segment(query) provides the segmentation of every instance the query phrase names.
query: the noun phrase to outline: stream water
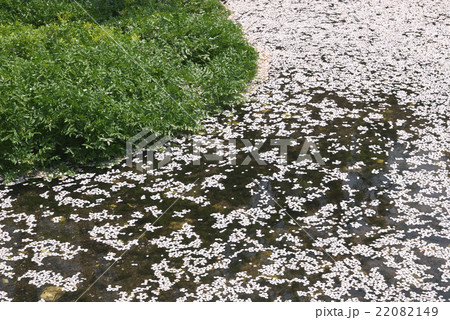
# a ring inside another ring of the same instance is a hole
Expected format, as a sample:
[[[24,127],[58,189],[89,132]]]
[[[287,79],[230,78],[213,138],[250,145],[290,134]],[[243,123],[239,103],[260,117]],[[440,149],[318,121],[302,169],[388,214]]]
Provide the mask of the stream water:
[[[144,165],[143,171],[128,167],[125,161],[104,168],[82,167],[75,175],[49,180],[39,178],[0,188],[0,300],[29,301],[240,301],[244,300],[261,301],[388,301],[449,300],[450,260],[449,214],[450,206],[450,131],[448,57],[450,46],[448,37],[449,23],[442,14],[449,5],[444,1],[411,1],[407,7],[399,2],[383,1],[350,2],[340,1],[238,1],[226,1],[255,45],[270,53],[271,60],[267,79],[259,83],[247,102],[206,121],[203,130],[195,135],[173,138],[156,156],[171,154],[171,162],[160,168]],[[196,158],[192,151],[193,141],[203,146],[204,153],[236,154],[236,161]],[[319,163],[310,148],[308,157],[297,160],[306,141],[313,142],[324,163]],[[286,162],[280,156],[280,146],[271,144],[271,139],[291,139]],[[254,158],[244,140],[254,145],[260,142],[259,155],[263,165]],[[427,54],[422,52],[426,42]]]

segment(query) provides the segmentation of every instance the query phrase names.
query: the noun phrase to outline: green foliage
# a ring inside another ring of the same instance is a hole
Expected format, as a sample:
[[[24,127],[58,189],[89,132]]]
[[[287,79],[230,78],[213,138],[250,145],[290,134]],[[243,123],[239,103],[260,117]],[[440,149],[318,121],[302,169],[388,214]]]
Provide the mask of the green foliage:
[[[257,55],[244,39],[238,26],[226,18],[228,14],[218,0],[85,0],[76,2],[71,0],[0,0],[0,175],[11,173],[22,174],[38,168],[45,168],[60,163],[81,164],[101,161],[124,153],[124,141],[144,128],[150,128],[155,132],[168,133],[195,128],[200,119],[237,100],[248,82],[255,75]]]

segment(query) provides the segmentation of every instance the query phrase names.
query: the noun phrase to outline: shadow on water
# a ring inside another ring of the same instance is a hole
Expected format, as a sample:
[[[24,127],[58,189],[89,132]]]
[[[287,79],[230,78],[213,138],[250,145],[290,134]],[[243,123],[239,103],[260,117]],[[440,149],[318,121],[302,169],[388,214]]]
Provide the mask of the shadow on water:
[[[386,96],[383,103],[354,103],[336,94],[318,88],[309,103],[297,107],[310,111],[313,120],[321,120],[320,102],[332,101],[339,107],[348,110],[359,110],[356,117],[343,116],[332,119],[324,126],[313,126],[309,137],[318,137],[317,144],[323,158],[327,159],[325,167],[309,166],[291,168],[285,172],[283,180],[273,178],[280,170],[280,166],[273,164],[262,166],[253,161],[247,166],[215,166],[205,162],[198,166],[184,165],[175,173],[176,179],[185,185],[214,174],[225,174],[224,189],[208,189],[209,205],[200,205],[184,199],[178,201],[163,195],[161,199],[148,199],[148,192],[141,187],[152,187],[161,182],[173,179],[173,175],[153,176],[149,175],[136,187],[125,186],[100,199],[80,191],[83,186],[107,190],[122,183],[137,184],[122,174],[111,182],[67,178],[50,181],[35,179],[11,187],[8,196],[15,200],[10,208],[5,209],[1,222],[7,232],[14,237],[1,245],[10,247],[12,256],[23,257],[14,261],[3,258],[14,274],[14,278],[0,283],[0,291],[4,291],[16,301],[38,301],[45,287],[29,284],[29,278],[16,279],[30,270],[52,270],[66,277],[79,273],[84,282],[72,292],[65,292],[58,301],[74,301],[92,284],[96,283],[79,301],[109,301],[117,299],[117,291],[107,291],[108,286],[120,286],[120,291],[128,292],[145,282],[146,294],[157,296],[158,300],[173,301],[201,285],[212,285],[217,276],[232,281],[238,273],[245,272],[249,280],[258,277],[259,284],[269,286],[268,299],[282,298],[302,301],[311,300],[310,296],[299,297],[297,291],[305,289],[305,285],[291,279],[304,278],[310,283],[323,280],[331,265],[352,256],[351,248],[356,245],[374,243],[381,236],[376,231],[383,227],[387,233],[407,229],[406,225],[393,222],[397,211],[388,195],[393,185],[386,176],[394,162],[398,171],[407,169],[405,162],[397,159],[408,159],[410,151],[406,145],[397,142],[397,132],[401,129],[414,135],[413,127],[419,127],[424,124],[413,117],[407,106],[400,106],[394,97]],[[292,257],[297,250],[307,252],[306,256],[317,260],[319,265],[316,272],[310,273],[303,266],[296,270],[287,268],[283,274],[288,283],[276,284],[276,276],[262,274],[262,268],[272,264],[281,257],[274,255],[274,249],[290,249],[286,257]],[[201,248],[207,248],[214,243],[225,246],[222,254],[201,260],[195,250],[190,250],[191,238],[184,239],[178,246],[185,246],[181,256],[172,252],[169,244],[157,247],[151,240],[173,237],[186,224],[191,225],[201,241]],[[52,239],[85,249],[67,260],[57,257],[44,257],[41,266],[31,259],[37,256],[25,248],[27,244]],[[123,227],[118,238],[124,249],[116,250],[90,233],[102,221],[89,215],[93,213],[104,212],[111,216],[109,222]],[[256,219],[244,227],[236,218],[222,230],[212,227],[216,222],[215,213],[227,216],[240,209],[250,213],[263,208],[271,212],[269,217]],[[390,283],[395,283],[395,270],[384,265],[383,259],[371,259],[357,255],[364,273],[376,267]],[[343,245],[351,250],[335,254],[330,244],[317,243],[315,239],[340,238],[345,233]],[[99,169],[87,167],[81,171],[100,176],[112,171],[139,173],[120,164],[111,168]],[[87,203],[96,203],[92,208],[58,202],[61,191]],[[157,264],[167,263],[171,266],[163,271],[165,279],[172,284],[169,290],[162,290],[156,276]],[[145,225],[154,223],[158,218],[146,210],[150,205],[164,211],[170,208],[168,214],[161,216],[155,225],[163,227],[145,232]],[[14,213],[32,215],[36,220],[35,232],[26,233],[28,220],[10,216]],[[192,258],[200,272],[196,275],[188,272],[172,273],[172,269],[181,270]],[[243,229],[247,237],[255,241],[229,241],[236,229]],[[307,126],[310,119],[300,117],[283,118],[287,125],[294,123]],[[183,196],[200,197],[206,192],[197,185]],[[326,179],[327,173],[333,170],[346,175],[346,179]],[[289,149],[288,160],[295,159],[301,150],[301,145]],[[255,293],[240,293],[241,299],[264,300]],[[245,131],[244,138],[255,139],[261,136],[261,131]],[[306,199],[299,208],[291,206],[290,197]],[[117,256],[127,251],[117,263],[106,258],[111,251]],[[375,112],[381,116],[369,125],[363,120]],[[278,110],[275,104],[263,113],[267,119]],[[321,217],[327,204],[334,207],[328,217]],[[224,261],[229,261],[226,268],[208,267]],[[309,222],[308,218],[317,217],[321,218],[319,226]],[[248,155],[241,150],[237,157],[239,164]],[[354,291],[354,296],[364,301],[364,292]],[[291,138],[304,139],[303,132],[295,132]],[[302,242],[294,243],[286,234],[293,234]],[[174,216],[174,212],[186,210],[191,210],[182,216]],[[237,110],[237,119],[242,120],[245,112]],[[134,212],[146,213],[138,218],[131,218]],[[336,151],[336,142],[345,147]],[[260,181],[251,188],[246,187],[254,181]],[[340,286],[340,280],[335,278],[335,287]],[[270,150],[272,146],[264,145],[262,150]],[[75,221],[73,214],[84,219]],[[126,251],[127,245],[132,243],[131,250]],[[369,126],[366,130],[360,130],[360,126]],[[319,294],[319,299],[331,299]],[[437,280],[440,274],[436,271],[434,276]],[[428,208],[417,207],[421,212]],[[48,191],[48,198],[41,197]],[[398,126],[396,120],[404,120]],[[56,217],[60,217],[58,222],[52,221]],[[268,138],[281,138],[274,135]],[[286,99],[295,98],[294,94]]]

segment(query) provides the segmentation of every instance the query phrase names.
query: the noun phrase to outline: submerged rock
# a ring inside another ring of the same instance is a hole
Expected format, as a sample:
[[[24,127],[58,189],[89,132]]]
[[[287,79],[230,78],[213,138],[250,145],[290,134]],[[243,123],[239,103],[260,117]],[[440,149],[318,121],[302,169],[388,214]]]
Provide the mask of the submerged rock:
[[[45,288],[40,297],[42,299],[48,302],[53,302],[58,300],[64,293],[62,287],[52,286],[50,286]]]

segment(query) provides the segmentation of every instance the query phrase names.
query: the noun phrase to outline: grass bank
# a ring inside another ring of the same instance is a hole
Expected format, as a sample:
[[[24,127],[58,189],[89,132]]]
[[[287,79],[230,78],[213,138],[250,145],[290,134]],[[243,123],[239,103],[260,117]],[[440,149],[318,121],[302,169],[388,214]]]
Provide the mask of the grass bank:
[[[28,0],[0,0],[0,176],[8,177],[54,166],[81,164],[103,161],[124,154],[124,141],[144,128],[166,134],[195,128],[197,122],[206,116],[236,101],[256,71],[257,55],[244,39],[240,28],[228,19],[228,13],[218,0]]]

